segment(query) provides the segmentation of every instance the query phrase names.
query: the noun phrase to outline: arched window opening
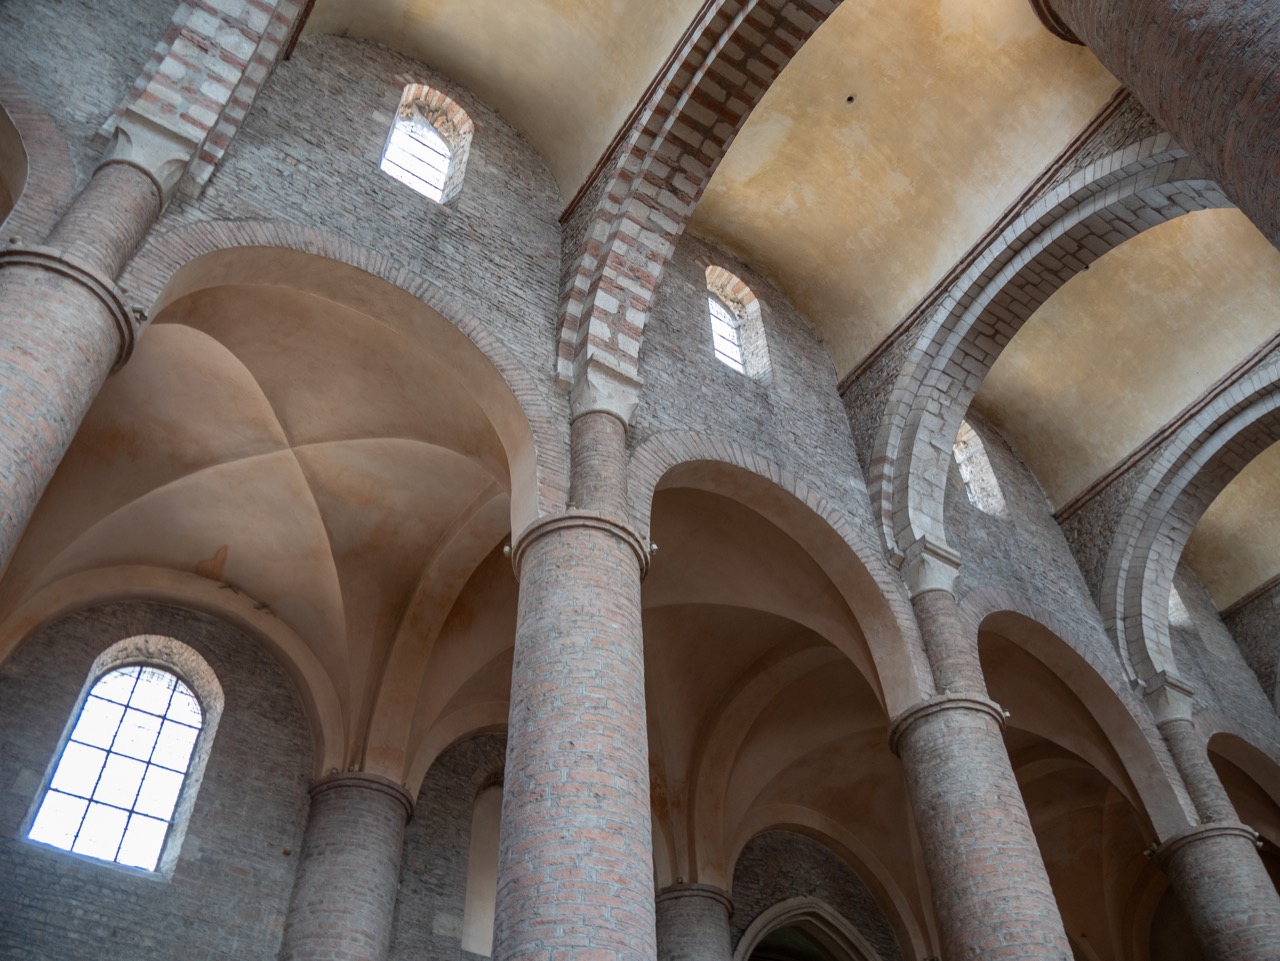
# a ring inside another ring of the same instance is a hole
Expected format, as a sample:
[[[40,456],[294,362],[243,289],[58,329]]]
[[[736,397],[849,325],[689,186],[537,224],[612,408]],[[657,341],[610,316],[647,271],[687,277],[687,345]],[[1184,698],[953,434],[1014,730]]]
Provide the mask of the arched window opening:
[[[474,804],[467,875],[461,944],[462,950],[487,957],[492,956],[496,901],[502,793],[501,785],[487,787],[479,793]]]
[[[953,449],[953,456],[956,462],[970,502],[982,512],[991,516],[1007,517],[1009,512],[1001,487],[993,469],[983,441],[967,421],[962,421]]]
[[[406,86],[382,155],[380,167],[384,172],[437,203],[446,204],[456,197],[462,184],[474,126],[464,110],[445,95],[425,85],[411,84]]]
[[[742,280],[723,268],[709,264],[706,268],[708,307],[714,356],[723,364],[758,381],[768,381],[771,371],[759,300]]]
[[[221,690],[211,670],[195,652],[170,638],[142,636],[117,643],[97,659],[62,741],[29,824],[28,838],[69,852],[148,871],[172,870],[223,704]],[[191,686],[175,670],[181,670],[194,682]]]

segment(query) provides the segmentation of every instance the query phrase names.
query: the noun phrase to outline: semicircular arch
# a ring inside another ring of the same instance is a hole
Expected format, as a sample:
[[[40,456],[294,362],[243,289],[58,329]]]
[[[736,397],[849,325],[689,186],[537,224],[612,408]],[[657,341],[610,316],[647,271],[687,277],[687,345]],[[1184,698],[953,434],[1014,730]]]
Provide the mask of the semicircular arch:
[[[923,539],[946,546],[943,490],[957,432],[975,394],[1007,343],[1053,292],[1112,248],[1152,227],[1192,211],[1232,206],[1218,187],[1163,133],[1123,149],[1084,168],[1047,193],[1014,221],[957,281],[917,335],[882,417],[871,459],[878,466],[871,492],[880,517],[884,542],[892,557],[904,557],[909,546]]]
[[[1186,827],[1189,807],[1160,760],[1165,751],[1162,738],[1142,704],[1128,692],[1130,687],[1116,664],[1100,653],[1089,653],[1089,644],[1074,636],[1071,624],[1020,593],[993,590],[967,595],[962,606],[980,630],[997,634],[1039,662],[1069,689],[1106,740],[1103,746],[1113,752],[1128,783],[1115,783],[1115,772],[1107,779],[1145,815],[1157,837],[1166,837]],[[1101,773],[1107,775],[1096,758],[1088,762]]]
[[[743,824],[734,841],[724,890],[730,890],[739,859],[752,840],[770,831],[789,831],[803,836],[822,845],[847,865],[868,888],[903,946],[910,945],[916,957],[927,957],[930,952],[930,938],[922,920],[912,908],[906,893],[887,868],[857,837],[832,819],[801,805],[772,805],[756,809],[751,819]],[[785,925],[767,922],[757,928],[757,939],[741,956],[735,950],[735,957],[749,958],[750,950],[769,932]],[[739,941],[738,949],[747,944],[753,921]],[[871,953],[867,959],[878,958],[879,954]],[[760,917],[769,916],[769,910]]]
[[[522,530],[543,514],[562,509],[568,491],[568,441],[565,418],[552,409],[557,395],[548,383],[542,388],[512,350],[487,328],[475,313],[439,286],[407,270],[388,257],[323,230],[274,221],[216,221],[193,224],[150,235],[127,269],[121,282],[157,314],[168,303],[197,290],[231,283],[296,286],[375,317],[392,299],[414,311],[415,319],[442,335],[446,327],[461,334],[477,354],[469,358],[465,350],[456,350],[451,358],[464,365],[475,365],[483,359],[499,374],[505,391],[482,389],[475,398],[488,415],[504,444],[511,473],[513,531]],[[386,287],[351,282],[362,274],[385,283]]]
[[[15,80],[0,75],[0,185],[9,195],[10,208],[6,211],[0,205],[0,223],[7,237],[20,237],[30,242],[42,240],[71,201],[77,178],[69,144],[50,114]]]
[[[1139,481],[1113,536],[1101,588],[1101,612],[1128,674],[1135,680],[1149,685],[1163,676],[1178,677],[1169,628],[1169,599],[1180,557],[1197,523],[1220,492],[1256,456],[1280,439],[1280,358],[1273,358],[1256,368],[1246,379],[1221,395],[1178,431]]]
[[[656,433],[637,446],[628,463],[628,488],[634,526],[647,538],[655,491],[665,486],[686,486],[724,494],[770,521],[802,547],[829,576],[855,618],[867,645],[877,676],[870,679],[880,693],[887,713],[894,716],[929,694],[931,674],[901,578],[889,568],[879,547],[864,536],[851,518],[836,509],[815,487],[736,441],[687,430],[673,430]]]
[[[339,697],[330,677],[303,638],[249,594],[225,590],[221,584],[193,573],[171,569],[131,565],[92,569],[72,574],[44,586],[11,611],[0,625],[0,663],[4,662],[21,641],[46,625],[75,612],[100,604],[130,600],[158,602],[200,611],[222,619],[263,643],[277,658],[297,690],[313,736],[316,777],[341,767],[345,741],[345,722]]]

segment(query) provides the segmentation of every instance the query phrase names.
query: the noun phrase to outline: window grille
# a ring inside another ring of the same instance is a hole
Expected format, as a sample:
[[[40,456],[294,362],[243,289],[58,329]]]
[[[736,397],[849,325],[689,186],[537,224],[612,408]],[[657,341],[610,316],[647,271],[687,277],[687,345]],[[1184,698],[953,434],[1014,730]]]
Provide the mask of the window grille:
[[[60,756],[27,837],[82,855],[155,871],[205,718],[192,690],[172,673],[151,665],[133,665],[112,670],[99,678],[86,697]]]

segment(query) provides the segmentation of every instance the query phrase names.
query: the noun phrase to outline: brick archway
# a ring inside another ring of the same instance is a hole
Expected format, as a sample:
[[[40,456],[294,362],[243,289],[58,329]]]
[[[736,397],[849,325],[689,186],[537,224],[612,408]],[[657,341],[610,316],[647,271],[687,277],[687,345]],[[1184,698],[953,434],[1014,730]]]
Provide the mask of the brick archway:
[[[1191,211],[1231,206],[1223,194],[1167,136],[1159,134],[1082,169],[1042,198],[1005,230],[948,292],[922,329],[895,386],[874,444],[870,481],[887,551],[898,560],[921,538],[945,546],[943,496],[956,434],[972,399],[1005,346],[1050,295],[1103,254],[1145,230]]]
[[[1130,678],[1146,683],[1159,679],[1161,672],[1178,677],[1168,626],[1168,601],[1178,563],[1194,527],[1219,493],[1253,458],[1280,439],[1280,358],[1274,357],[1192,419],[1171,440],[1140,481],[1115,532],[1104,573],[1101,600],[1102,615]]]
[[[467,337],[493,364],[517,400],[532,433],[536,452],[536,499],[538,515],[561,511],[568,496],[569,453],[565,416],[557,416],[537,382],[516,355],[472,310],[435,284],[401,267],[391,258],[324,230],[276,221],[212,221],[180,227],[158,235],[152,234],[128,266],[121,281],[141,303],[152,305],[178,270],[204,255],[240,247],[269,247],[315,255],[354,267],[395,286],[436,311]]]
[[[22,188],[13,199],[14,207],[0,223],[4,231],[4,240],[17,236],[30,243],[42,240],[71,201],[77,180],[69,145],[51,116],[14,80],[0,77],[0,110],[18,135],[25,158],[25,176]]]
[[[562,384],[573,387],[575,412],[604,408],[629,420],[639,389],[638,359],[646,320],[661,276],[700,198],[738,131],[782,70],[839,4],[840,0],[707,0],[670,61],[657,77],[631,119],[562,217],[564,225],[557,374]]]

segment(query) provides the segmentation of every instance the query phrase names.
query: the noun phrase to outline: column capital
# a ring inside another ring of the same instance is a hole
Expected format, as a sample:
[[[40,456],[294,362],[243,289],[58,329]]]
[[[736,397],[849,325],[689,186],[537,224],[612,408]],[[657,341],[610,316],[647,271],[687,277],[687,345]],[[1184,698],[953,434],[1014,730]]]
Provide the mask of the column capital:
[[[1144,693],[1146,702],[1159,726],[1174,721],[1192,721],[1195,690],[1191,685],[1180,678],[1166,671],[1160,671],[1151,679],[1144,682],[1145,688]]]
[[[642,385],[638,378],[608,363],[596,352],[587,357],[575,376],[570,398],[572,415],[575,419],[587,413],[598,412],[608,413],[620,420],[625,428],[629,428],[637,408]]]
[[[514,538],[510,554],[515,575],[519,579],[524,555],[532,544],[548,534],[569,529],[582,528],[605,533],[621,541],[633,551],[639,563],[641,579],[647,574],[650,564],[650,548],[648,542],[629,526],[596,512],[580,510],[570,510],[560,514],[545,516],[533,522]]]
[[[399,802],[404,809],[406,821],[411,817],[414,809],[414,799],[403,786],[386,777],[368,772],[355,771],[329,775],[318,779],[310,786],[309,793],[312,798],[331,791],[349,788],[368,790],[388,796]]]
[[[711,885],[695,883],[678,883],[667,886],[657,893],[655,899],[656,904],[684,898],[706,898],[720,904],[725,910],[728,916],[732,916],[734,910],[732,901],[726,893],[718,887]]]
[[[120,342],[111,372],[118,371],[129,359],[136,344],[137,334],[144,317],[140,308],[132,308],[126,305],[123,291],[105,274],[66,251],[51,247],[12,243],[0,248],[0,269],[12,266],[22,266],[48,271],[76,282],[100,302],[109,314],[120,338]]]
[[[941,590],[953,593],[954,584],[961,564],[961,556],[946,544],[922,535],[906,548],[901,569],[912,599],[928,591]]]
[[[902,739],[910,728],[923,719],[942,712],[954,710],[972,711],[986,715],[995,720],[1003,732],[1008,715],[999,704],[987,698],[970,694],[953,694],[944,692],[910,707],[893,720],[889,734],[889,746],[896,755]]]
[[[159,196],[162,208],[172,197],[200,145],[191,138],[130,107],[120,119],[98,168],[113,164],[126,164],[138,170],[151,181]]]
[[[1259,846],[1260,838],[1258,832],[1243,823],[1234,821],[1210,822],[1192,826],[1171,836],[1163,841],[1151,846],[1146,853],[1162,868],[1177,851],[1197,842],[1224,837],[1239,837],[1245,839],[1255,847]]]

